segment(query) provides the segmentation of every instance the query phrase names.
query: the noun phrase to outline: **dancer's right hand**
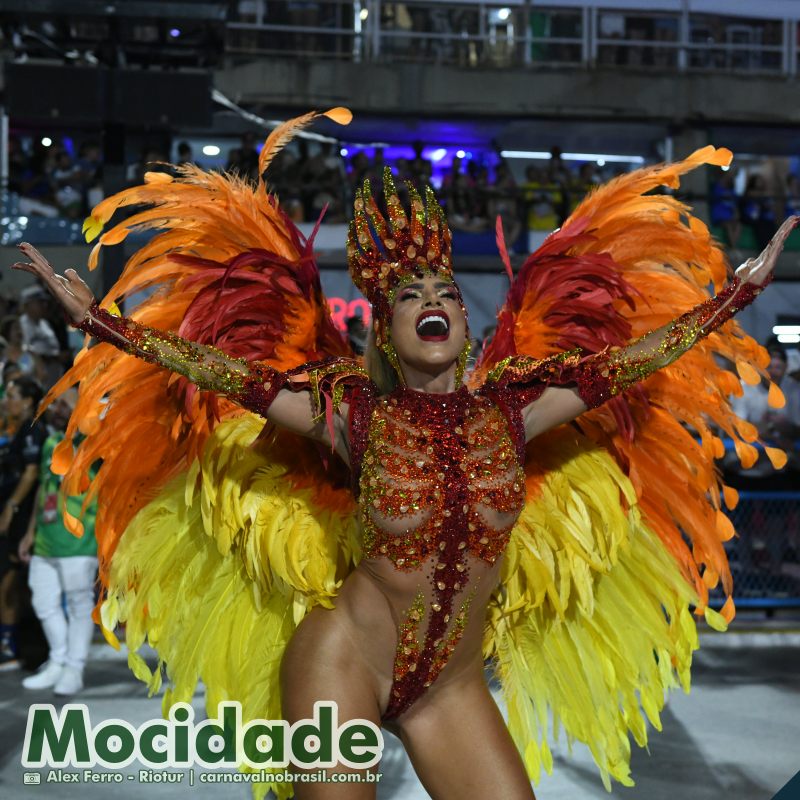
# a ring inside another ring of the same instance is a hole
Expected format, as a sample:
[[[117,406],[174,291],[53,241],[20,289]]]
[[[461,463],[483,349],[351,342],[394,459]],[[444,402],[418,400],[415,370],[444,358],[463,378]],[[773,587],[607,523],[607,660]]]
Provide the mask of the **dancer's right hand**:
[[[87,311],[95,299],[90,288],[78,275],[74,269],[66,269],[64,276],[56,274],[46,258],[35,248],[31,245],[24,242],[17,246],[25,256],[30,259],[30,263],[19,262],[12,264],[12,268],[29,272],[39,279],[63,308],[69,317],[73,324],[78,324],[84,320]]]

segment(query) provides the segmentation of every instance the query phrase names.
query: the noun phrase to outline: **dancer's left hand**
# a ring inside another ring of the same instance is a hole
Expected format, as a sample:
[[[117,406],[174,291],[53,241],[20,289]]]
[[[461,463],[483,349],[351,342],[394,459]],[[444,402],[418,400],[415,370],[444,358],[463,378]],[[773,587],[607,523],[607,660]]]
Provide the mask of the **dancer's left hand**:
[[[761,254],[755,258],[749,259],[736,270],[735,274],[742,282],[746,282],[761,286],[766,282],[774,269],[779,256],[789,235],[800,222],[800,216],[791,216],[785,220]]]

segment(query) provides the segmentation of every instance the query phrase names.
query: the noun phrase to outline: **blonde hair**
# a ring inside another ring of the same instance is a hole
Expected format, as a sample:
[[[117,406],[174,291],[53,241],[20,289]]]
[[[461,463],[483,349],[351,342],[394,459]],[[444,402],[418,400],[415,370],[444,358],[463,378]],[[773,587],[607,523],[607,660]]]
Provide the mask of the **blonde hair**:
[[[401,382],[398,373],[389,361],[386,355],[376,344],[374,330],[370,327],[363,357],[365,369],[382,394],[390,394]]]

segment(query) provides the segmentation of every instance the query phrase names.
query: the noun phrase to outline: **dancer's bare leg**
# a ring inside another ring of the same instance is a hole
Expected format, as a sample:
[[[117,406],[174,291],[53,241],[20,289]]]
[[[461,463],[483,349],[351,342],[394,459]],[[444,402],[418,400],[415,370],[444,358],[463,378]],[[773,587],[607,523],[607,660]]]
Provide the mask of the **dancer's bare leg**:
[[[380,727],[380,713],[376,680],[360,658],[349,631],[347,622],[339,617],[335,611],[317,608],[304,619],[288,646],[281,665],[282,717],[291,723],[312,717],[315,701],[330,700],[337,702],[339,724],[351,719],[365,719]],[[375,800],[377,783],[294,783],[296,800]],[[328,773],[366,773],[341,764],[327,769]],[[291,772],[303,772],[299,768],[290,767]],[[377,765],[370,771],[375,772],[380,769]]]
[[[534,794],[522,761],[486,683],[481,668],[471,672],[441,688],[438,692],[425,696],[398,720],[399,733],[418,776],[433,800],[459,800],[466,797],[494,797],[506,800],[534,800]]]

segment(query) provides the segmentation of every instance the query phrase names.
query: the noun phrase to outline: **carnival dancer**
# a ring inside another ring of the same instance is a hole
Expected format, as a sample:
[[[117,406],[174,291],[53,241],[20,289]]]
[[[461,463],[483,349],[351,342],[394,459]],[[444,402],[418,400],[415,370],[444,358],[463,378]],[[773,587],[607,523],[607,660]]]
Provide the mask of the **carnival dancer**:
[[[732,413],[727,397],[739,382],[713,360],[721,353],[750,381],[763,375],[764,352],[730,320],[766,283],[797,217],[787,221],[763,254],[740,267],[727,286],[724,258],[704,227],[676,198],[648,193],[697,165],[729,163],[730,152],[707,147],[682,162],[639,170],[594,191],[515,276],[494,338],[467,387],[463,382],[469,345],[466,311],[453,276],[450,230],[432,191],[410,187],[410,210],[402,207],[389,170],[384,175],[385,212],[365,185],[358,193],[347,247],[351,276],[374,309],[371,337],[362,367],[331,322],[311,248],[265,188],[184,165],[176,179],[161,173],[97,206],[86,227],[95,236],[120,205],[151,205],[102,235],[99,245],[119,243],[131,229],[166,229],[130,260],[120,281],[100,305],[73,269],[59,276],[32,246],[21,246],[30,263],[15,264],[40,278],[77,326],[102,343],[83,352],[50,397],[79,381],[81,393],[65,442],[53,460],[67,493],[86,489],[90,464],[104,458],[89,493],[98,495],[97,527],[103,584],[98,619],[110,641],[117,621],[125,621],[131,668],[156,691],[167,674],[164,710],[204,682],[211,711],[220,699],[239,699],[246,718],[308,719],[317,700],[336,700],[340,720],[363,718],[397,733],[430,796],[528,798],[541,767],[551,768],[547,714],[590,747],[603,777],[629,784],[629,735],[644,745],[648,720],[657,727],[666,689],[688,683],[691,654],[698,644],[691,609],[719,628],[732,618],[731,581],[722,543],[733,532],[719,505],[736,501],[714,471],[715,425],[733,437],[744,461],[757,434]],[[297,798],[374,798],[374,784],[297,784]],[[273,131],[260,154],[260,175],[295,130],[315,117],[308,114]],[[491,659],[508,705],[508,729],[484,682],[484,659]],[[159,289],[127,319],[113,302],[147,286]],[[136,651],[146,638],[159,651],[159,664],[152,674]],[[720,614],[707,607],[708,588],[721,582],[728,599]],[[335,108],[327,116],[346,123],[348,112]],[[71,434],[86,435],[74,452]]]

